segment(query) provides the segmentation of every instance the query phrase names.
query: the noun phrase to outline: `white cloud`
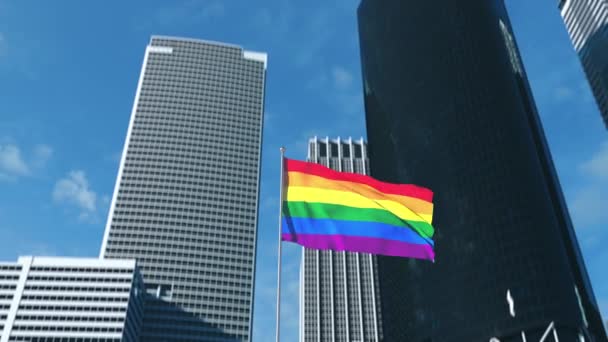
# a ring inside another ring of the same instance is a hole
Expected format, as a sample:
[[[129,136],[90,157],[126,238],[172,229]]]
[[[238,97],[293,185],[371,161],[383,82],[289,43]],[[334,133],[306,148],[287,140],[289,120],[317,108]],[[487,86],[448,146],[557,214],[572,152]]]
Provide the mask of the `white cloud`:
[[[554,94],[554,98],[559,101],[567,100],[571,98],[574,94],[574,91],[569,87],[564,85],[560,85],[555,88]]]
[[[265,110],[263,118],[264,125],[264,129],[267,130],[273,128],[272,121],[275,118],[273,113],[269,112],[269,110]]]
[[[602,144],[597,152],[586,161],[581,164],[579,168],[584,177],[585,183],[575,194],[571,207],[574,218],[578,225],[583,227],[597,224],[608,220],[608,189],[608,140]]]
[[[261,207],[265,210],[276,210],[278,213],[279,207],[279,199],[275,196],[267,196],[262,200]],[[277,182],[280,183],[280,182],[281,181]]]
[[[363,109],[363,98],[360,92],[349,92],[348,93],[338,94],[335,99],[335,105],[337,109],[345,113],[350,115],[355,114],[362,113]]]
[[[190,25],[194,24],[198,25],[203,20],[208,20],[223,17],[226,11],[224,2],[220,1],[211,1],[207,0],[203,1],[199,0],[191,0],[189,1],[185,1],[172,3],[171,7],[162,8],[156,12],[155,17],[157,24],[169,26],[176,25]]]
[[[285,43],[291,46],[290,50],[293,52],[294,64],[298,67],[309,67],[313,65],[319,65],[324,63],[324,59],[327,58],[327,51],[326,46],[330,44],[331,40],[335,33],[332,29],[327,29],[333,27],[333,20],[337,19],[333,16],[334,12],[327,8],[318,8],[309,15],[292,18],[293,23],[290,23],[290,33],[286,38],[290,40]]]
[[[95,218],[96,208],[97,194],[89,188],[89,183],[84,172],[80,170],[76,170],[74,171],[70,171],[67,177],[58,180],[53,191],[53,200],[58,203],[66,203],[77,207],[80,212],[79,218],[83,220]]]
[[[357,114],[362,113],[363,109],[362,90],[358,87],[353,86],[357,80],[351,71],[341,66],[337,66],[332,68],[329,72],[324,72],[312,78],[307,85],[308,89],[314,89],[321,93],[320,95],[332,108],[335,114],[346,114],[349,118],[349,122],[353,114]]]
[[[51,158],[53,154],[53,150],[49,145],[43,144],[39,144],[34,148],[33,159],[32,164],[37,167],[41,167],[45,165],[50,158]]]
[[[335,87],[339,89],[345,89],[350,87],[353,83],[353,76],[351,72],[342,67],[338,66],[332,69],[332,75]]]
[[[253,23],[257,26],[263,28],[269,28],[272,26],[273,22],[273,18],[272,14],[270,10],[266,8],[261,8],[256,10],[256,11],[252,17]]]
[[[11,178],[17,176],[21,176],[29,174],[30,170],[23,158],[20,150],[18,146],[11,144],[7,144],[3,145],[0,145],[0,176],[4,176],[4,178]]]
[[[0,56],[2,56],[6,54],[7,49],[7,45],[5,36],[0,31]]]
[[[34,174],[35,171],[45,166],[48,161],[52,156],[53,150],[50,146],[43,144],[37,145],[30,154],[24,154],[19,146],[13,143],[9,142],[4,144],[0,144],[0,179],[9,180],[14,180],[22,176],[28,176]]]
[[[608,188],[606,187],[596,186],[592,184],[584,187],[577,192],[572,203],[571,207],[575,221],[579,224],[579,227],[584,229],[584,227],[608,220],[608,211],[605,209],[608,208]]]
[[[224,15],[225,13],[225,7],[223,2],[212,2],[210,3],[207,1],[208,4],[200,9],[200,17],[203,18],[220,17]]]
[[[581,165],[581,169],[586,173],[591,176],[599,180],[608,181],[608,140],[601,145],[600,149],[592,158]],[[607,193],[608,189],[605,189]]]
[[[111,201],[111,197],[108,195],[104,195],[102,198],[102,203],[107,206],[108,205],[109,205]]]

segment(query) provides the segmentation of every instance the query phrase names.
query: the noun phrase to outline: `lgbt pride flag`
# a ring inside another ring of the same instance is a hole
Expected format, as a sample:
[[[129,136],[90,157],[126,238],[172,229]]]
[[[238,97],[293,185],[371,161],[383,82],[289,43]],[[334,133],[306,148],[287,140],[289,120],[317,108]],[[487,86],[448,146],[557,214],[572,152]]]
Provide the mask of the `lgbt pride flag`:
[[[394,184],[382,182],[365,175],[350,173],[338,172],[318,164],[285,159],[281,239],[314,249],[357,252],[434,260],[434,250],[432,218],[433,208],[432,199],[433,193],[429,189],[407,184]]]

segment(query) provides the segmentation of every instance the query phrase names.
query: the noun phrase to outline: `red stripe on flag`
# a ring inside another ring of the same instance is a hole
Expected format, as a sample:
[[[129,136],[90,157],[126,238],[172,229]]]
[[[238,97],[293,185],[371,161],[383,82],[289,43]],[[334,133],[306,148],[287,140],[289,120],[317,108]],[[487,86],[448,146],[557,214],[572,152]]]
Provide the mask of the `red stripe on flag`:
[[[306,162],[285,158],[286,171],[294,171],[319,176],[330,180],[345,181],[364,184],[370,186],[383,193],[414,197],[428,202],[432,202],[433,196],[433,192],[429,189],[410,184],[396,184],[379,181],[371,177],[359,174],[335,171],[319,164]]]

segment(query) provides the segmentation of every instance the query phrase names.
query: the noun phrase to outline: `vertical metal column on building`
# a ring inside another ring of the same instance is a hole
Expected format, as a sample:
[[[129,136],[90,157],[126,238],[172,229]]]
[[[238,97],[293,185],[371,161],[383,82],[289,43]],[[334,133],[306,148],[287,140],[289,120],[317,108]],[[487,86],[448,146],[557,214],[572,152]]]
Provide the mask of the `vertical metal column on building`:
[[[301,293],[300,302],[302,309],[300,342],[348,342],[352,341],[373,342],[380,342],[380,325],[378,321],[375,284],[376,280],[374,256],[357,253],[312,250],[303,248],[302,261]],[[320,139],[315,137],[309,140],[308,160],[344,172],[367,174],[367,147],[363,139],[359,141],[326,138]],[[369,327],[364,323],[367,316],[367,321],[375,320]],[[315,310],[307,310],[313,302]],[[316,326],[307,322],[317,322]],[[344,294],[344,299],[339,298]]]

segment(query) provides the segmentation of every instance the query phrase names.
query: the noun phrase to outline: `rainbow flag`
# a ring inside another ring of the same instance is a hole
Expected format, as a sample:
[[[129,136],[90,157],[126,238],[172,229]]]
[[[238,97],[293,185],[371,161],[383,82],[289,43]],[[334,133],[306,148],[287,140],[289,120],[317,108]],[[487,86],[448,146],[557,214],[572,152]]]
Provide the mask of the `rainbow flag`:
[[[282,223],[282,240],[296,243],[309,248],[325,250],[346,251],[434,260],[434,250],[432,218],[433,208],[432,199],[433,193],[429,189],[407,184],[394,184],[378,181],[368,176],[352,173],[338,172],[318,164],[285,159],[284,182],[284,195]]]

